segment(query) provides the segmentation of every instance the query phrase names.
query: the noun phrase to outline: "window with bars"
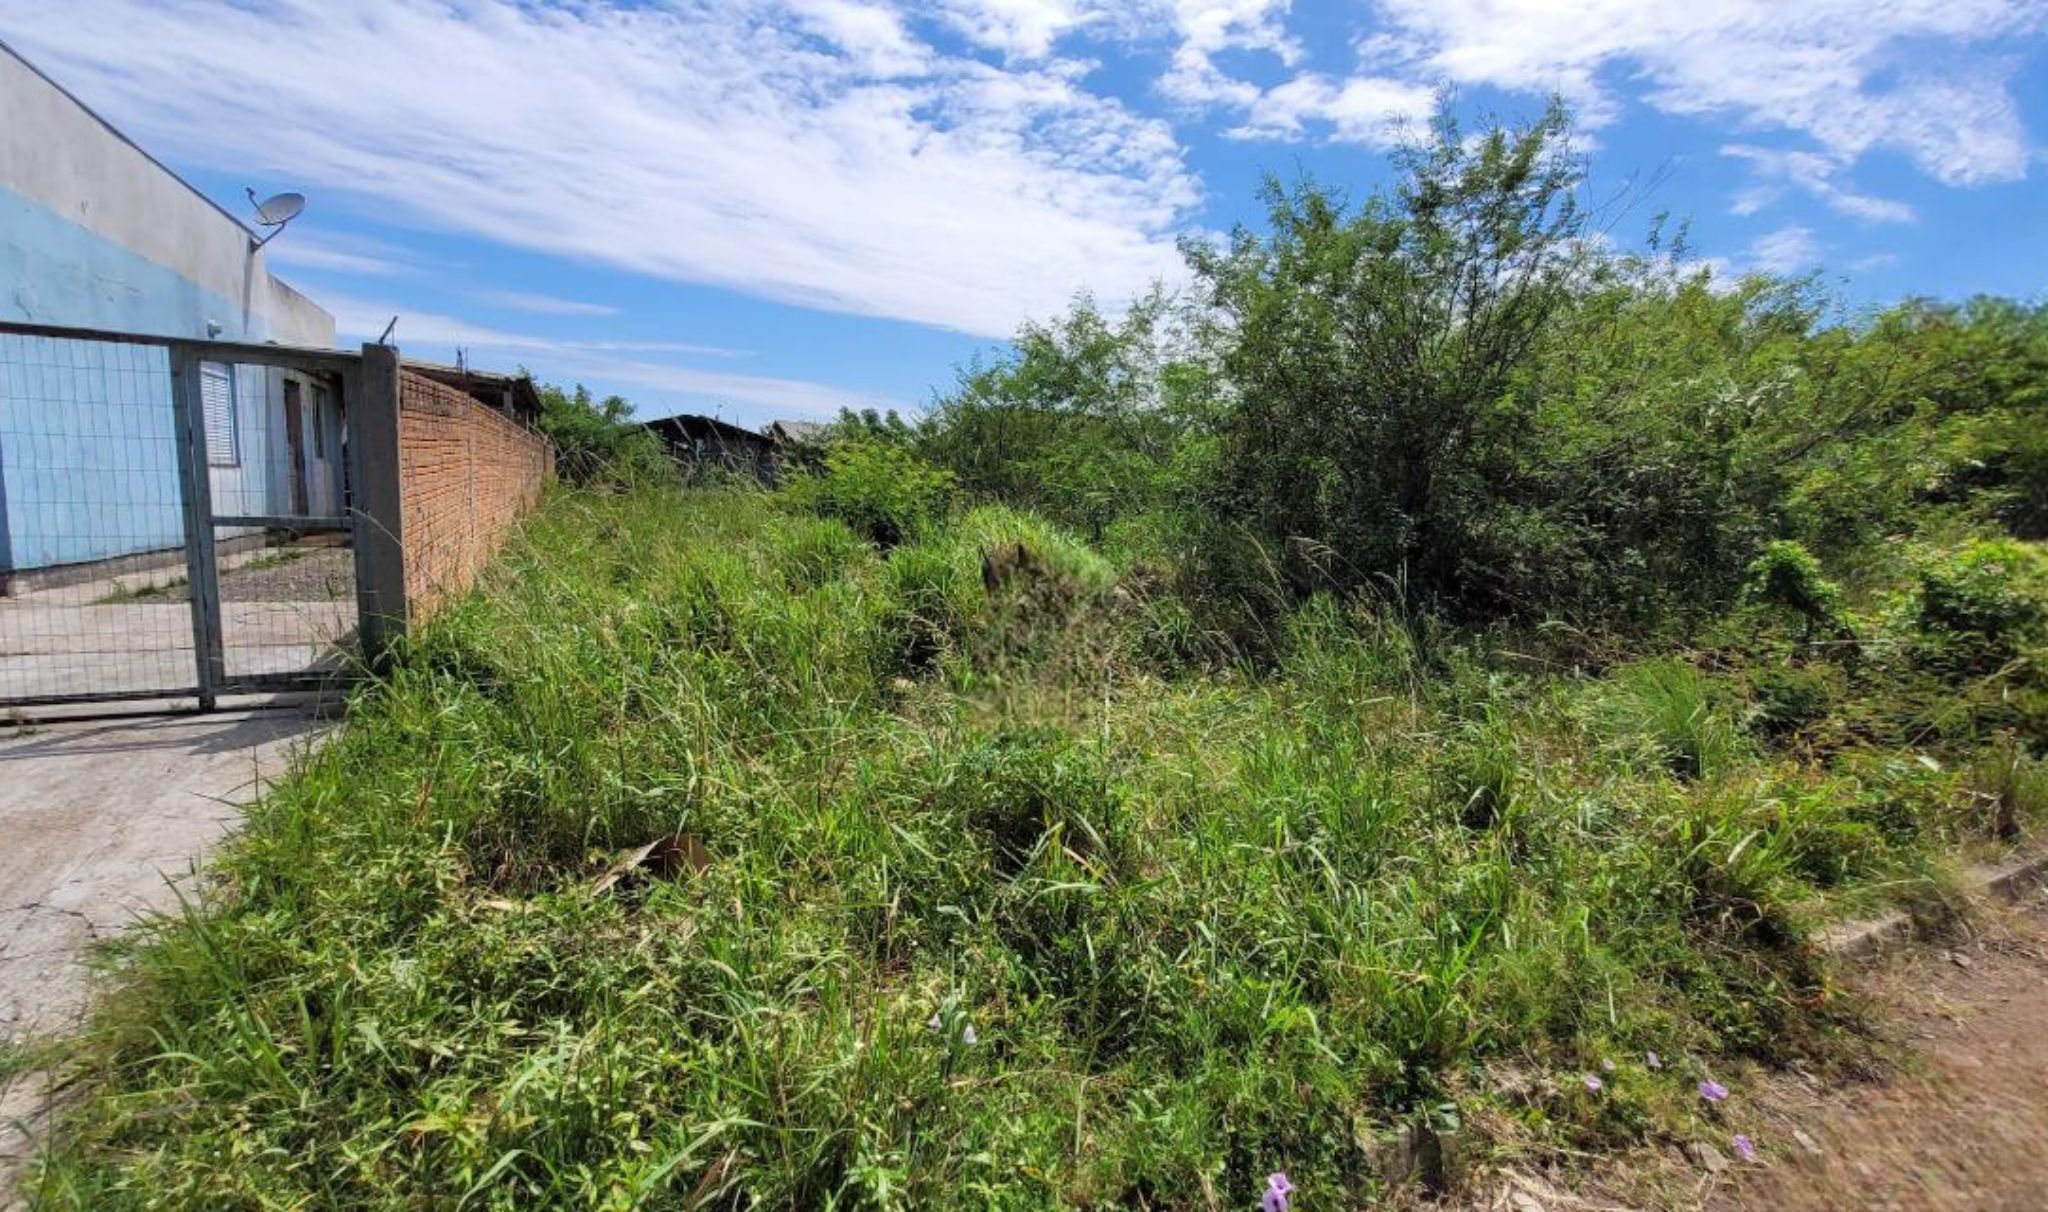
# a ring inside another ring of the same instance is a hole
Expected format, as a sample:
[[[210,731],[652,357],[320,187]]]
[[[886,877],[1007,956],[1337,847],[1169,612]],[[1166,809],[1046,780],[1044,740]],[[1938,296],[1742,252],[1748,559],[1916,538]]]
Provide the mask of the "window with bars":
[[[239,465],[239,458],[234,375],[231,367],[218,363],[202,363],[200,369],[201,390],[209,466],[232,467]]]

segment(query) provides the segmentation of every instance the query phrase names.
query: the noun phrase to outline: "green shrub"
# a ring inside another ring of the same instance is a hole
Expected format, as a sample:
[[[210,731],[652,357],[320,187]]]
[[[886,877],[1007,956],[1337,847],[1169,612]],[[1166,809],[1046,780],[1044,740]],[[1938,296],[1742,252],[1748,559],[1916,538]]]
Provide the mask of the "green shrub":
[[[904,672],[921,672],[935,667],[945,655],[955,651],[971,620],[979,615],[985,603],[985,589],[972,564],[957,558],[957,551],[945,545],[930,542],[905,544],[891,551],[882,571],[881,585],[885,603],[882,616],[892,655]]]
[[[882,578],[887,604],[884,615],[893,646],[907,671],[931,669],[949,654],[965,657],[971,667],[985,670],[1038,661],[1086,615],[1107,626],[1116,622],[1096,608],[1115,582],[1115,570],[1109,562],[1063,530],[1033,516],[1000,506],[983,506],[889,552]]]
[[[1846,692],[1846,679],[1839,668],[1828,664],[1801,667],[1783,666],[1759,670],[1752,676],[1751,687],[1754,703],[1752,724],[1765,737],[1781,738],[1822,721]]]
[[[1801,619],[1808,639],[1816,633],[1844,634],[1850,631],[1844,616],[1841,589],[1824,577],[1818,561],[1801,543],[1781,540],[1768,544],[1761,555],[1748,566],[1741,597],[1749,603],[1783,609]]]
[[[1919,580],[1918,625],[1938,656],[1973,666],[1994,664],[2010,658],[2022,644],[2037,638],[2048,615],[2048,563],[2034,546],[2012,539],[1981,539],[1970,542],[1952,556],[1935,560],[1922,568]]]
[[[558,471],[564,478],[579,483],[635,484],[673,478],[676,469],[661,441],[633,420],[633,405],[616,394],[597,401],[586,387],[579,384],[570,391],[548,384],[538,390],[542,410],[538,426],[555,446]]]
[[[1999,736],[1978,757],[1970,776],[1977,819],[1971,822],[1979,832],[2006,841],[2015,840],[2048,818],[2048,771],[2041,762],[2029,756],[2012,735]]]
[[[1061,848],[1085,862],[1103,863],[1102,875],[1113,874],[1126,857],[1121,806],[1099,754],[1080,745],[1060,730],[1038,728],[1004,730],[969,749],[938,801],[942,810],[956,815],[969,837],[985,847],[995,870],[1009,876],[1021,871],[1043,847]]]
[[[857,441],[835,443],[827,454],[822,474],[795,479],[788,488],[793,499],[824,516],[838,519],[879,546],[889,548],[922,535],[945,514],[955,489],[951,472],[929,465],[900,445]]]
[[[794,590],[803,590],[825,584],[841,575],[852,565],[871,554],[867,543],[844,523],[834,518],[820,518],[784,514],[771,521],[768,533],[769,545],[789,587]]]
[[[1499,826],[1510,818],[1524,774],[1524,759],[1512,729],[1496,714],[1466,723],[1460,729],[1440,772],[1442,787],[1455,810],[1460,824],[1468,829],[1483,830]]]

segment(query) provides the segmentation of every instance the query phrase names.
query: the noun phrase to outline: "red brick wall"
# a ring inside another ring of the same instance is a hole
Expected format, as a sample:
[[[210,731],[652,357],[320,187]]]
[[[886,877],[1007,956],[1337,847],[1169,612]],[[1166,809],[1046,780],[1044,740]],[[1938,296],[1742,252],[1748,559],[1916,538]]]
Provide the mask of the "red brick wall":
[[[552,449],[545,439],[463,393],[410,371],[400,372],[400,477],[407,602],[415,621],[428,616],[439,602],[468,588],[510,534],[512,527],[536,502],[552,466]]]

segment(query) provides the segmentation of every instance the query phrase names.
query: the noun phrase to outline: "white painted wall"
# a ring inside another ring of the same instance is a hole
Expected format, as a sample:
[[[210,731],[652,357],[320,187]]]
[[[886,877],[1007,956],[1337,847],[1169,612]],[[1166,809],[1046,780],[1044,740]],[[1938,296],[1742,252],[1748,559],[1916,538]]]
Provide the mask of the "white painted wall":
[[[6,47],[0,45],[0,320],[176,337],[333,348],[335,319],[318,305],[269,273],[253,231],[171,172]],[[85,562],[176,545],[183,531],[176,487],[167,362],[160,348],[0,336],[0,572]],[[284,371],[244,365],[235,373],[239,462],[209,471],[218,514],[281,514],[290,506],[282,390]],[[314,459],[308,440],[306,477],[315,513],[339,512],[339,468]]]
[[[294,289],[270,275],[249,227],[202,195],[6,47],[0,45],[0,188],[189,283],[199,296],[169,314],[130,297],[119,281],[94,283],[102,289],[81,292],[35,265],[24,266],[32,278],[9,283],[14,299],[0,298],[0,314],[42,312],[25,319],[84,327],[131,327],[138,303],[160,327],[150,329],[160,335],[206,338],[208,321],[220,325],[222,338],[333,347],[335,319]]]

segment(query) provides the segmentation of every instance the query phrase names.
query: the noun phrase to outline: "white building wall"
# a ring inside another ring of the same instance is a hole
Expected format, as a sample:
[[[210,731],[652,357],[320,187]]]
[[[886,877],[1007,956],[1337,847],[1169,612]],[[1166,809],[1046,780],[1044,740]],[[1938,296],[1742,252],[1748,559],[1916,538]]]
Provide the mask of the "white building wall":
[[[0,44],[0,320],[176,337],[333,348],[336,322],[328,312],[269,273],[252,229],[194,189],[18,56]],[[174,545],[180,541],[169,397],[161,351],[0,336],[0,572],[95,560]],[[218,513],[282,514],[291,508],[281,371],[245,366],[236,375],[239,461],[210,471]],[[331,459],[316,461],[308,433],[307,494],[339,509],[338,441],[326,445]],[[312,482],[324,470],[332,485]]]

